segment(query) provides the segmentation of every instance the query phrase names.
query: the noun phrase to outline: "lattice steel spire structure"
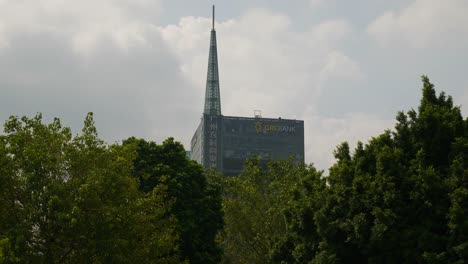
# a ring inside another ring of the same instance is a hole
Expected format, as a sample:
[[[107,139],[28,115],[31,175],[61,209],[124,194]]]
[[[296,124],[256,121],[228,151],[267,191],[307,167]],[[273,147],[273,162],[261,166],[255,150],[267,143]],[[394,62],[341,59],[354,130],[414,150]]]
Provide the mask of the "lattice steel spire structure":
[[[213,4],[212,25],[209,53],[208,67],[205,98],[204,114],[208,115],[212,115],[221,116],[221,106],[220,97],[219,80],[218,65],[217,50],[217,46],[215,26],[215,7]]]

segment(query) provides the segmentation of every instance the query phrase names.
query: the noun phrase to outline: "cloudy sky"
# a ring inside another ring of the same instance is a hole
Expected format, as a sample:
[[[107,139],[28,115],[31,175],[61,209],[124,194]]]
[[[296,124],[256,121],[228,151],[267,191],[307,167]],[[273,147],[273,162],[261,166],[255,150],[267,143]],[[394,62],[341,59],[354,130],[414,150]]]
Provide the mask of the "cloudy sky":
[[[417,107],[421,90],[420,75],[427,74],[437,88],[453,96],[456,104],[461,105],[465,118],[468,113],[468,15],[468,0],[241,0],[218,0],[216,21],[220,70],[220,81],[223,115],[253,116],[253,110],[261,109],[264,117],[279,117],[305,120],[306,162],[312,162],[320,169],[327,169],[333,161],[332,151],[341,141],[365,141],[393,126],[396,112]],[[160,142],[171,135],[187,147],[202,114],[207,64],[212,0],[0,0],[0,121],[4,121],[11,115],[33,115],[40,111],[48,121],[57,116],[76,133],[80,131],[86,112],[94,112],[100,136],[111,143],[133,135]]]

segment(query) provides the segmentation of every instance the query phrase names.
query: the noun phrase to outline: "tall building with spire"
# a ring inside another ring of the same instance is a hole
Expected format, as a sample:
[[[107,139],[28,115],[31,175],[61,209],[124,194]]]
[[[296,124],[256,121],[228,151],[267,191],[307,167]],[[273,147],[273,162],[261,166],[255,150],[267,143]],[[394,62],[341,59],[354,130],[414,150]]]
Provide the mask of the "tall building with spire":
[[[212,26],[210,40],[204,110],[200,123],[191,141],[191,157],[206,168],[213,168],[225,175],[231,176],[240,174],[243,170],[246,159],[253,157],[259,157],[262,164],[266,164],[269,160],[278,159],[286,159],[292,157],[297,161],[304,161],[304,121],[278,118],[262,118],[260,114],[250,117],[222,116],[221,111],[221,102],[218,65],[217,43],[215,25],[215,8],[213,4]]]

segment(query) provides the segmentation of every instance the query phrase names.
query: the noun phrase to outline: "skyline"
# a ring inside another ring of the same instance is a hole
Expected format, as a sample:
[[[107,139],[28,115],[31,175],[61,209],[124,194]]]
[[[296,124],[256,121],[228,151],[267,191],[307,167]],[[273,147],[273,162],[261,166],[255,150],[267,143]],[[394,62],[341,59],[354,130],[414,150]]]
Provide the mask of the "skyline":
[[[390,4],[382,1],[357,1],[367,8],[360,9],[342,1],[303,0],[290,4],[279,1],[216,1],[219,69],[223,115],[253,116],[253,110],[261,109],[265,117],[281,117],[305,120],[306,162],[313,162],[320,169],[327,169],[333,161],[333,148],[342,141],[350,141],[352,148],[358,139],[364,142],[393,127],[397,111],[416,108],[421,95],[420,75],[427,74],[438,90],[452,96],[456,105],[461,105],[464,117],[468,112],[468,82],[462,76],[468,66],[468,19],[462,15],[468,11],[468,3],[461,0],[439,1],[396,1]],[[172,135],[187,148],[202,114],[211,21],[211,1],[185,2],[181,1],[121,0],[82,1],[78,3],[54,0],[24,1],[0,0],[0,118],[3,122],[11,115],[33,115],[40,111],[48,121],[57,116],[76,133],[81,129],[86,112],[94,112],[99,135],[110,143],[134,136],[159,142]]]

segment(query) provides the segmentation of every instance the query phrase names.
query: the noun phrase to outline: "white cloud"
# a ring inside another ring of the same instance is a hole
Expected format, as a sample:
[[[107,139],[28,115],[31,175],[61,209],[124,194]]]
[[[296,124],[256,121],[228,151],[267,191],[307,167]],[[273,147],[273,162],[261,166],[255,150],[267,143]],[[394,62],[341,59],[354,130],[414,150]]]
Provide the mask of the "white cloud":
[[[309,5],[311,9],[316,11],[324,8],[329,7],[336,4],[334,0],[309,0]]]
[[[308,108],[304,114],[306,141],[306,159],[314,163],[317,168],[326,170],[335,162],[333,152],[337,145],[345,141],[349,143],[353,151],[358,141],[365,143],[372,137],[381,134],[384,130],[393,128],[395,121],[384,119],[376,115],[365,113],[349,113],[344,116],[335,118],[324,117],[315,112],[312,108]]]
[[[80,130],[85,114],[92,110],[95,114],[98,128],[104,138],[109,141],[120,140],[129,136],[137,136],[159,141],[171,136],[187,143],[191,137],[186,131],[190,124],[196,125],[198,115],[191,103],[195,91],[179,70],[176,59],[167,48],[155,24],[160,8],[160,0],[102,0],[98,1],[86,0],[77,1],[55,0],[0,0],[0,87],[1,91],[0,104],[0,120],[4,120],[10,115],[31,115],[41,111],[48,118],[57,116],[76,131]]]
[[[323,0],[309,0],[309,4],[311,8],[318,8],[325,4],[325,1]]]
[[[151,30],[151,24],[160,11],[160,0],[101,0],[97,1],[91,0],[70,1],[64,0],[27,0],[23,1],[11,0],[2,0],[0,4],[0,41],[6,47],[13,35],[20,33],[37,34],[51,33],[62,35],[70,40],[72,46],[81,53],[87,53],[91,51],[104,39],[111,39],[120,47],[125,49],[130,46],[145,43],[145,31]]]
[[[325,83],[332,80],[360,80],[366,77],[365,76],[364,73],[362,73],[358,64],[350,58],[339,52],[332,52],[328,54],[327,62],[320,71],[319,76],[321,76],[320,83]]]
[[[382,45],[394,46],[400,44],[404,44],[416,48],[422,48],[432,46],[446,48],[460,45],[461,46],[468,44],[468,14],[468,1],[464,0],[448,0],[444,1],[436,0],[414,0],[411,4],[399,12],[389,11],[379,17],[368,26],[368,33],[376,39]]]

